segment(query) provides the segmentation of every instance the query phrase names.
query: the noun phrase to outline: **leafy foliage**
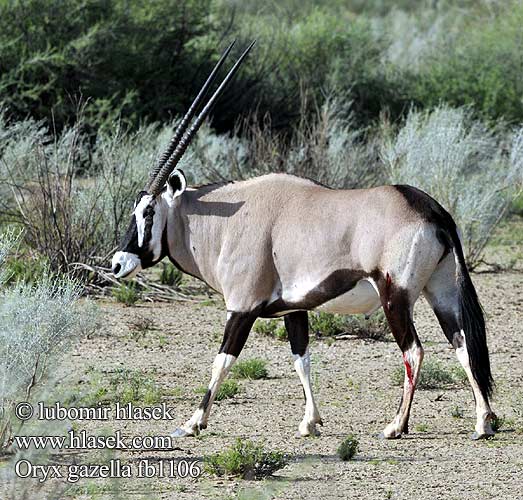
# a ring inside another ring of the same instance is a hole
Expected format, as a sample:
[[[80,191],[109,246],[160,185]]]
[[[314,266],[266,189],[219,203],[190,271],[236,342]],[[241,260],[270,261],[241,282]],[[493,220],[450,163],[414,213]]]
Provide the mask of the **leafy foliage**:
[[[324,95],[334,91],[346,102],[352,101],[357,124],[371,124],[385,111],[394,119],[401,116],[410,103],[427,108],[446,102],[454,106],[471,105],[478,116],[521,121],[523,117],[521,70],[522,66],[521,29],[523,9],[519,1],[513,0],[491,7],[488,2],[447,3],[444,8],[417,2],[348,2],[328,1],[299,3],[289,0],[268,6],[266,2],[232,2],[224,0],[160,0],[146,5],[136,0],[93,0],[0,2],[0,102],[4,102],[16,118],[52,119],[59,130],[72,124],[80,96],[90,100],[87,122],[90,132],[104,127],[118,117],[133,128],[145,121],[165,121],[184,112],[229,39],[239,39],[235,54],[251,38],[259,40],[254,53],[214,111],[213,125],[220,131],[232,130],[239,110],[259,111],[260,117],[270,114],[275,128],[289,130],[300,118],[300,103],[303,91],[309,95],[305,115],[314,111],[315,101],[322,102]]]
[[[172,264],[168,263],[162,265],[162,271],[160,277],[160,283],[168,285],[175,287],[179,287],[183,279],[183,273]]]
[[[253,327],[253,331],[259,334],[271,336],[277,339],[282,341],[287,340],[287,332],[281,320],[262,320],[258,319],[255,323]]]

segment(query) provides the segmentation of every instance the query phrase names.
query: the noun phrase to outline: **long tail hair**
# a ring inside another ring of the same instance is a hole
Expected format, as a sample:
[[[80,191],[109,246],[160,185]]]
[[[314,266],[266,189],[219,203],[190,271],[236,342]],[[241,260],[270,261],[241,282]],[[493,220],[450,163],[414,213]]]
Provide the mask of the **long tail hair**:
[[[460,325],[464,332],[472,373],[484,397],[488,400],[493,390],[493,378],[491,372],[488,348],[486,338],[486,330],[483,310],[466,266],[463,250],[455,224],[451,225],[449,231],[456,262],[456,277],[459,299]]]

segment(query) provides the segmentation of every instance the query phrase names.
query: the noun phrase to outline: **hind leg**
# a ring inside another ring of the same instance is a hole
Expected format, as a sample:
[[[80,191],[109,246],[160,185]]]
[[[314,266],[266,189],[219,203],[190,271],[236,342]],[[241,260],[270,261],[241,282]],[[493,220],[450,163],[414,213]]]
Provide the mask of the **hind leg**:
[[[285,325],[288,334],[292,352],[294,359],[294,366],[302,384],[306,403],[305,408],[305,414],[299,426],[299,432],[301,436],[317,435],[319,433],[316,428],[316,424],[323,425],[322,421],[313,396],[310,378],[310,356],[308,348],[309,337],[308,326],[308,317],[306,311],[299,311],[288,314],[284,317]]]
[[[455,275],[455,266],[453,256],[449,255],[440,264],[426,285],[424,295],[434,311],[445,335],[454,348],[458,359],[465,371],[473,392],[477,419],[473,439],[487,438],[494,435],[491,425],[491,421],[495,416],[491,409],[487,396],[483,394],[472,372],[469,354],[468,354],[466,338],[463,330],[460,326],[459,295]]]
[[[403,393],[397,413],[394,419],[383,431],[382,436],[389,439],[399,438],[403,433],[407,434],[410,411],[415,389],[419,376],[424,352],[412,321],[412,306],[407,291],[400,288],[393,287],[388,279],[386,290],[381,295],[383,307],[388,323],[395,339],[402,352],[405,371]]]

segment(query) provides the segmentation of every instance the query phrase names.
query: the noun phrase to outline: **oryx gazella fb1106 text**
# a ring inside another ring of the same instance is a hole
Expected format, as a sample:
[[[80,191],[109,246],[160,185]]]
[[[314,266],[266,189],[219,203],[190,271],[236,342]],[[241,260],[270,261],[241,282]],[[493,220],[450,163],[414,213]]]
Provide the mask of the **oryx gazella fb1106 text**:
[[[272,174],[240,182],[220,183],[194,188],[187,187],[184,174],[175,167],[199,127],[251,48],[251,43],[195,119],[208,90],[231,48],[227,49],[179,126],[167,150],[151,173],[146,189],[138,194],[129,228],[112,260],[112,269],[117,278],[131,277],[167,257],[181,270],[198,278],[223,295],[228,310],[224,338],[212,367],[212,374],[208,389],[199,407],[188,421],[174,432],[175,436],[195,435],[206,427],[212,403],[221,384],[240,353],[256,318],[284,317],[296,369],[304,389],[305,415],[299,426],[301,436],[317,433],[316,424],[323,424],[311,389],[308,343],[308,310],[318,310],[346,314],[371,313],[382,307],[393,335],[402,352],[405,369],[403,393],[397,414],[383,432],[385,438],[396,438],[407,432],[410,409],[423,358],[423,350],[412,320],[413,306],[422,292],[433,309],[446,337],[452,345],[472,387],[476,406],[477,419],[473,436],[478,438],[492,435],[491,421],[494,416],[489,406],[492,384],[483,313],[466,265],[456,225],[447,211],[427,194],[413,187],[400,185],[357,190],[333,190],[306,179],[284,174]]]

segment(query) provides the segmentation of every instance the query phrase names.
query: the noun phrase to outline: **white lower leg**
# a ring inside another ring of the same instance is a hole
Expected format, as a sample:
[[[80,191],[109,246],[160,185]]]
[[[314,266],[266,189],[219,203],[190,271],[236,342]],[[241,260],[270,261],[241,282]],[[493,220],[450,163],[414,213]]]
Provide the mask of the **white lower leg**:
[[[489,404],[485,399],[471,371],[469,357],[463,332],[461,330],[461,346],[456,349],[456,356],[463,367],[466,373],[474,394],[476,414],[477,418],[475,427],[476,437],[480,437],[494,435],[490,422],[490,418],[492,411]]]
[[[206,428],[208,419],[212,405],[221,384],[226,377],[237,358],[231,354],[220,353],[215,358],[212,368],[211,380],[209,384],[207,393],[202,404],[194,413],[190,419],[181,427],[176,430],[172,435],[179,437],[193,435],[197,435],[201,429]]]
[[[400,437],[404,429],[408,424],[409,414],[415,388],[418,380],[424,353],[422,347],[415,344],[403,353],[403,357],[405,370],[403,393],[401,404],[395,417],[391,423],[387,425],[383,432],[383,436],[387,438],[395,438]]]
[[[295,369],[299,377],[303,387],[306,401],[304,418],[303,419],[299,426],[299,431],[302,436],[304,436],[317,434],[316,425],[318,423],[322,424],[321,418],[314,399],[310,381],[310,355],[308,349],[303,356],[293,355]]]

